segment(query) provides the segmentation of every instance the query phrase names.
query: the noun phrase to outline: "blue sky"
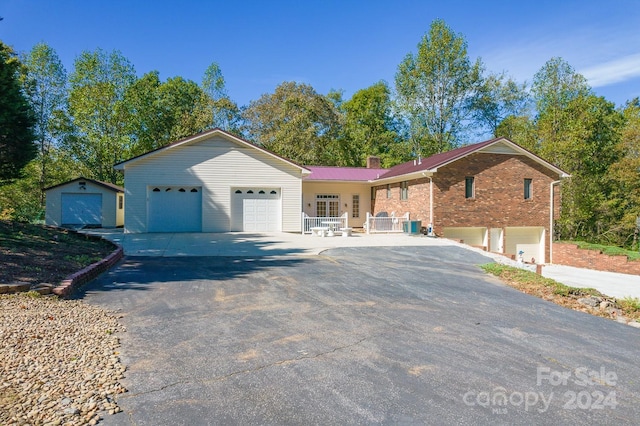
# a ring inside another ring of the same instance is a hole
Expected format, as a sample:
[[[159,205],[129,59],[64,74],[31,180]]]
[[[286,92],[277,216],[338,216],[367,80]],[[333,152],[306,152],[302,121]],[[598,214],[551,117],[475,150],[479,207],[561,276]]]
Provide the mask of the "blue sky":
[[[552,57],[561,56],[587,78],[597,94],[619,105],[640,95],[640,0],[629,0],[445,1],[374,0],[364,1],[241,1],[135,1],[0,0],[0,40],[24,53],[40,42],[46,42],[56,50],[68,72],[72,71],[74,59],[84,50],[118,50],[134,64],[138,76],[157,69],[162,79],[178,76],[200,82],[209,63],[217,62],[222,70],[230,97],[242,106],[273,90],[285,80],[308,83],[324,95],[331,89],[343,89],[346,98],[380,80],[386,80],[392,86],[398,65],[408,53],[412,53],[434,19],[440,18],[467,40],[471,60],[480,57],[489,71],[505,71],[519,81],[531,81],[535,73]]]

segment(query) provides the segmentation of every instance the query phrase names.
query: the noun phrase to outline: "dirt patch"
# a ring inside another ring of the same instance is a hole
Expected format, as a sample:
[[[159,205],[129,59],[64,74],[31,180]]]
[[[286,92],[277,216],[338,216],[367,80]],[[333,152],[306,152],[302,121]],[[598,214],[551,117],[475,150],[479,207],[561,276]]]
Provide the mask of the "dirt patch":
[[[69,275],[109,255],[116,247],[108,241],[94,239],[71,231],[43,226],[4,221],[0,221],[0,283],[25,282],[35,284],[44,282],[53,284],[57,284]]]

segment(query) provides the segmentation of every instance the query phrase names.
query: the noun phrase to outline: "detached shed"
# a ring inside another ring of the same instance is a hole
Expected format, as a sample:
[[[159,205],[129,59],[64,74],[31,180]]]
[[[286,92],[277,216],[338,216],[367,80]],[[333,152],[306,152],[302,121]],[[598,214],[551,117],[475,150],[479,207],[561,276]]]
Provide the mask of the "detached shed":
[[[116,185],[91,179],[81,177],[45,189],[46,197],[46,216],[45,221],[47,225],[55,226],[78,225],[105,227],[116,227],[124,225],[124,189]]]

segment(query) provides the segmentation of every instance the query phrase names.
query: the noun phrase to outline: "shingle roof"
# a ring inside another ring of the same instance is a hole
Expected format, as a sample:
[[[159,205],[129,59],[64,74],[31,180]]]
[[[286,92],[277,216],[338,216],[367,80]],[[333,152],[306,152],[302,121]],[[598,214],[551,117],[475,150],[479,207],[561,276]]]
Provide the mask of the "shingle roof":
[[[67,181],[50,187],[43,189],[46,191],[52,189],[78,181],[87,181],[99,186],[101,186],[115,192],[124,192],[124,188],[114,184],[93,179],[81,177]]]
[[[305,181],[361,181],[365,182],[379,178],[389,170],[387,169],[374,169],[358,167],[340,167],[318,166],[306,166],[312,173],[304,178]]]

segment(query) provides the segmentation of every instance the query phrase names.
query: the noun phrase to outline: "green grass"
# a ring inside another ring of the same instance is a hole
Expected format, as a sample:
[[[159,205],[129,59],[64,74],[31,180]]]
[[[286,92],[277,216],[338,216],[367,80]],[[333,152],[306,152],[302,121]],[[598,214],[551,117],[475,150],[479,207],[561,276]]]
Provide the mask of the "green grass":
[[[579,288],[568,286],[530,271],[501,264],[495,263],[481,265],[482,269],[498,277],[511,286],[529,294],[544,298],[560,305],[572,308],[576,307],[576,300],[583,297],[592,296],[600,297],[614,302],[615,307],[620,309],[625,317],[631,320],[640,321],[640,299],[628,297],[623,299],[616,299],[610,298],[593,288]]]
[[[628,257],[629,260],[636,260],[640,259],[640,252],[625,249],[615,246],[610,246],[599,244],[589,243],[581,241],[562,241],[563,243],[576,244],[579,248],[584,249],[596,250],[600,251],[605,254],[613,256],[619,256],[623,255]]]
[[[528,270],[512,267],[506,265],[495,263],[490,263],[481,266],[483,270],[496,276],[514,281],[520,284],[531,286],[538,286],[550,290],[554,294],[562,296],[567,296],[571,295],[578,296],[586,296],[590,295],[599,296],[603,296],[596,289],[590,288],[578,288],[565,285],[549,278],[544,277]]]

